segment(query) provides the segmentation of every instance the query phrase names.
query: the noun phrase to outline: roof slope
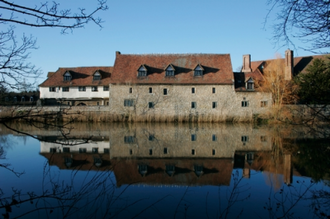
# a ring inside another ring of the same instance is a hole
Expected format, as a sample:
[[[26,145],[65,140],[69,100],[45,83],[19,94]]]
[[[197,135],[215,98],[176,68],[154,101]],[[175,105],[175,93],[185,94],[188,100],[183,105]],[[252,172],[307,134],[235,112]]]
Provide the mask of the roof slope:
[[[74,68],[60,68],[54,73],[52,73],[48,74],[48,78],[41,84],[38,86],[43,87],[69,86],[73,87],[74,86],[86,86],[109,85],[111,73],[113,69],[113,67],[76,67]],[[63,79],[63,75],[68,71],[69,71],[72,77],[72,81],[64,81]],[[98,81],[93,81],[93,76],[96,71],[99,71],[102,79]]]
[[[135,84],[232,84],[234,79],[233,74],[230,56],[229,54],[148,54],[144,55],[126,54],[121,54],[117,51],[116,60],[110,82],[115,83],[124,84],[128,83]],[[147,69],[147,77],[137,77],[138,70],[141,65],[144,65]],[[175,70],[174,76],[168,77],[165,76],[165,70],[171,63]],[[204,70],[202,77],[194,76],[194,69],[199,63]]]

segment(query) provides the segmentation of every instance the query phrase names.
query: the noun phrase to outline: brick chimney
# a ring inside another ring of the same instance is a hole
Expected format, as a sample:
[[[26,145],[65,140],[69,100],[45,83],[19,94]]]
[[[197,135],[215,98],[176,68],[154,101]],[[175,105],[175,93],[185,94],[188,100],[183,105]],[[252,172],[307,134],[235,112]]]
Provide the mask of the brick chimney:
[[[288,48],[285,52],[285,67],[284,71],[285,71],[284,79],[287,80],[291,80],[293,75],[293,68],[294,64],[293,62],[294,60],[293,55],[293,51],[289,49]]]
[[[243,55],[243,61],[242,72],[252,72],[251,65],[251,58],[250,54],[246,54],[248,55]]]

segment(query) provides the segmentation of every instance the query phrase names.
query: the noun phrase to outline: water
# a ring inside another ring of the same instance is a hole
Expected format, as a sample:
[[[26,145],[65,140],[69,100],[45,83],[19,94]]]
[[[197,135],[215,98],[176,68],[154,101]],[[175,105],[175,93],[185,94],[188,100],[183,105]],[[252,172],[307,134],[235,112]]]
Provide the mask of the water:
[[[2,148],[0,174],[0,212],[3,218],[165,218],[321,218],[330,215],[329,203],[330,197],[329,181],[330,163],[330,145],[323,135],[304,126],[255,126],[248,124],[228,125],[222,124],[77,124],[64,130],[48,129],[41,130],[27,125],[17,124],[15,128],[32,136],[18,134],[2,127],[0,143]]]

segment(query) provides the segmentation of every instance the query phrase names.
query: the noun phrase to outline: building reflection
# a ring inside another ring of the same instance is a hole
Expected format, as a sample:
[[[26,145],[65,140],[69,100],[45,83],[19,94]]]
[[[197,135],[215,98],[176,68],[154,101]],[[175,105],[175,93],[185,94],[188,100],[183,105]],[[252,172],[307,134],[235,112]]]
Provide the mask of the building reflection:
[[[255,128],[249,125],[200,124],[121,124],[111,124],[106,135],[92,138],[87,143],[79,144],[79,142],[84,142],[86,138],[80,135],[74,136],[74,140],[61,140],[59,136],[44,136],[47,142],[40,141],[40,153],[48,159],[51,165],[55,165],[62,169],[97,170],[112,170],[116,176],[117,186],[128,184],[169,185],[187,185],[191,186],[210,185],[229,185],[233,169],[243,169],[243,176],[250,179],[252,170],[269,172],[283,175],[286,183],[290,184],[292,180],[292,168],[291,155],[287,153],[274,157],[274,151],[273,132],[267,128]],[[58,143],[53,143],[51,138]],[[75,144],[70,147],[70,143]]]

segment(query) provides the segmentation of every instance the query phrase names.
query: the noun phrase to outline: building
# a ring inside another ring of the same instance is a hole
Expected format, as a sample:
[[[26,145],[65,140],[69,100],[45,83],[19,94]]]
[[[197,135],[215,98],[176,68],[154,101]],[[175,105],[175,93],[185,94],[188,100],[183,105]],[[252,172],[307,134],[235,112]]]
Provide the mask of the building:
[[[114,121],[206,121],[210,122],[225,121],[249,121],[260,115],[265,115],[269,113],[273,102],[271,93],[265,89],[262,89],[262,84],[265,79],[264,74],[265,70],[276,63],[280,66],[284,79],[289,80],[300,72],[304,72],[313,59],[324,56],[293,57],[293,51],[287,50],[284,58],[271,60],[251,61],[251,55],[243,55],[243,66],[241,72],[233,72],[230,54],[123,54],[117,51],[114,67],[94,67],[60,68],[55,73],[49,73],[47,80],[40,85],[40,97],[46,105],[55,105],[60,104],[76,106],[81,105],[109,105],[109,112]]]
[[[270,93],[260,92],[256,92],[253,87],[248,87],[240,92],[235,91],[234,75],[232,69],[230,54],[147,54],[143,55],[129,54],[123,54],[116,52],[116,59],[110,82],[110,95],[109,99],[110,111],[112,115],[117,116],[117,120],[150,121],[239,121],[251,120],[255,114],[264,114],[268,112],[272,101]]]
[[[52,72],[48,73],[48,77],[43,83],[39,85],[40,91],[40,99],[42,99],[44,105],[57,105],[61,104],[74,106],[77,105],[109,105],[109,88],[110,76],[112,71],[112,67],[77,67],[75,68],[59,68],[56,72]]]

